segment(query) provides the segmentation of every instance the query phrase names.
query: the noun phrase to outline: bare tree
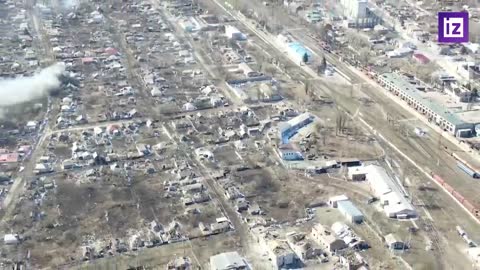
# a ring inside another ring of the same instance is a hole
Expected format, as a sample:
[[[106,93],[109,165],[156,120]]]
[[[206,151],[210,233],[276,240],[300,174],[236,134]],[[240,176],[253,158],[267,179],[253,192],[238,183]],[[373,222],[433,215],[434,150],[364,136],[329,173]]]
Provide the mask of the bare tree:
[[[266,73],[273,75],[271,76],[275,76],[275,75],[277,71],[277,69],[272,65],[268,65],[268,66],[264,68],[265,72],[268,72]]]
[[[258,71],[261,72],[263,71],[265,64],[265,58],[263,56],[259,55],[260,56],[256,57],[256,61],[258,66]]]
[[[339,111],[337,112],[336,123],[336,135],[342,134],[345,130],[348,118],[344,112]]]
[[[308,94],[310,90],[310,82],[309,80],[305,80],[304,83],[304,90],[306,95],[308,95]]]
[[[326,70],[327,64],[325,56],[323,56],[321,62],[322,63],[318,65],[316,69],[317,75],[320,75],[321,74]]]
[[[325,25],[323,24],[318,24],[316,28],[317,30],[317,32],[320,37],[324,37],[327,33],[328,30],[327,29]]]
[[[355,48],[362,48],[369,47],[370,45],[368,41],[365,37],[360,34],[352,32],[352,33],[349,34],[347,40],[348,38],[349,44],[350,44]]]
[[[317,121],[314,126],[314,135],[316,139],[319,138],[320,138],[322,142],[322,146],[325,146],[326,144],[327,131],[323,125],[322,123]]]
[[[254,89],[256,90],[257,101],[261,101],[263,95],[261,89],[259,88]]]
[[[359,60],[362,65],[366,65],[369,64],[370,60],[372,56],[371,54],[371,50],[370,50],[366,48],[362,48],[359,52],[358,54],[359,56]]]

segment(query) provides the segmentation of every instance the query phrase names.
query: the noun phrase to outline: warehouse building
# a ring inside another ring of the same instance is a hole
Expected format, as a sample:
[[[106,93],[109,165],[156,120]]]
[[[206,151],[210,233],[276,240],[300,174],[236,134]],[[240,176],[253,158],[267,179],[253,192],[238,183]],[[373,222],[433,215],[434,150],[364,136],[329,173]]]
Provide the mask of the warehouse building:
[[[247,270],[251,269],[247,261],[236,252],[232,252],[227,252],[216,255],[210,257],[210,269],[213,270]]]
[[[368,1],[366,0],[341,0],[340,3],[344,8],[343,11],[344,11],[344,15],[349,19],[354,19],[363,18],[367,17],[367,9]]]
[[[302,114],[297,116],[286,122],[280,124],[279,127],[279,133],[281,140],[283,144],[287,144],[288,143],[290,138],[296,134],[300,129],[306,126],[314,121],[315,117],[309,113],[304,113]]]
[[[287,144],[283,144],[278,147],[278,152],[280,156],[283,160],[287,160],[291,161],[296,160],[304,160],[303,154],[298,146],[294,144],[289,143]]]
[[[244,34],[234,26],[230,25],[226,25],[225,28],[225,34],[229,39],[236,40],[246,40],[246,35]]]
[[[364,168],[367,172],[367,180],[370,184],[370,188],[374,195],[380,199],[380,202],[386,215],[391,218],[409,218],[416,217],[417,213],[400,188],[395,182],[387,173],[384,168],[377,165],[369,165]]]
[[[340,0],[340,4],[343,8],[343,15],[347,18],[346,23],[349,28],[372,28],[381,23],[382,21],[380,16],[376,15],[374,11],[368,7],[368,0]]]
[[[408,78],[396,73],[386,73],[379,76],[379,81],[381,85],[407,103],[411,107],[427,117],[429,121],[434,123],[445,131],[455,136],[460,137],[470,136],[473,132],[474,125],[480,121],[480,118],[476,112],[463,111],[457,113],[447,108],[446,105],[441,103],[442,96],[440,93],[432,92],[426,92],[424,86],[412,78]]]
[[[356,166],[354,167],[349,167],[347,170],[348,179],[352,181],[362,181],[366,180],[366,172],[363,166]]]
[[[362,223],[364,219],[363,215],[360,211],[350,200],[345,200],[347,201],[340,201],[337,203],[338,209],[345,217],[350,223]]]

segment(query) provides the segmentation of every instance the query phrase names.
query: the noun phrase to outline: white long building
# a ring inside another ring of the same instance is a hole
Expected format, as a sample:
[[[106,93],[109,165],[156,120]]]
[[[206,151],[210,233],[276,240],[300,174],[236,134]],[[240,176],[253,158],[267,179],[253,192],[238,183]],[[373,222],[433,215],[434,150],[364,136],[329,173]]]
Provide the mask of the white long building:
[[[409,218],[416,217],[417,213],[414,208],[399,187],[386,171],[385,169],[377,165],[369,165],[365,167],[367,180],[374,195],[379,198],[386,215],[391,218]]]
[[[244,40],[246,39],[246,35],[244,34],[238,29],[234,26],[230,25],[226,25],[225,28],[225,34],[229,39],[238,40]]]
[[[378,80],[383,87],[407,103],[411,107],[426,117],[449,134],[459,137],[464,137],[464,134],[470,135],[473,131],[474,125],[480,122],[477,111],[459,111],[453,108],[447,108],[448,104],[444,101],[440,102],[442,98],[440,93],[429,91],[425,91],[425,86],[413,78],[409,78],[397,73],[384,73],[378,77]]]
[[[340,3],[343,6],[344,14],[348,19],[353,20],[362,19],[367,17],[367,8],[368,0],[341,0]]]

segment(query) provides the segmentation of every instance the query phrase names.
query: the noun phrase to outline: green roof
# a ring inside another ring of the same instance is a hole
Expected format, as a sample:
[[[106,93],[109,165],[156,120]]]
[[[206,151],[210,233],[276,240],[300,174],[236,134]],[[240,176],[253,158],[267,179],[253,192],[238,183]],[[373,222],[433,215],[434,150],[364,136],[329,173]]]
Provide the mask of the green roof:
[[[410,83],[406,78],[399,74],[395,73],[385,73],[381,75],[381,76],[395,85],[399,88],[405,93],[420,103],[425,107],[429,109],[444,119],[448,122],[456,126],[466,124],[465,122],[460,119],[457,115],[450,111],[442,105],[421,95],[419,90],[417,90],[415,86]]]

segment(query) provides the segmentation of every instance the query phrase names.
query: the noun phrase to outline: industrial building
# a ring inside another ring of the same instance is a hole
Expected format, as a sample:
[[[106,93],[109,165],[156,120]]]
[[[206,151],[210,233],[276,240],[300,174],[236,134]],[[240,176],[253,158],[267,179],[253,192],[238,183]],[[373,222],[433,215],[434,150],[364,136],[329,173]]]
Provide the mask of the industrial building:
[[[411,107],[427,117],[429,121],[433,122],[445,131],[457,137],[466,137],[472,135],[475,124],[479,123],[480,119],[477,112],[473,111],[464,111],[454,112],[448,109],[445,105],[440,103],[443,95],[433,92],[426,92],[424,86],[412,78],[408,78],[396,73],[386,73],[379,76],[379,81],[381,85],[404,101]],[[469,121],[462,120],[464,119]]]
[[[249,265],[245,259],[238,254],[238,252],[227,252],[216,255],[210,257],[210,269],[213,270],[249,270],[251,269]]]
[[[347,196],[342,194],[343,195],[339,195],[332,197],[331,196],[328,200],[328,205],[329,205],[334,208],[337,208],[338,206],[338,202],[343,201],[347,201],[350,199]]]
[[[281,139],[282,144],[286,144],[288,143],[290,138],[293,136],[302,128],[313,122],[315,119],[315,117],[309,113],[304,113],[286,122],[280,124],[279,127],[279,135]]]
[[[348,19],[352,19],[363,18],[367,17],[367,10],[368,0],[341,0],[340,3],[344,8],[344,14]]]
[[[367,172],[367,180],[370,184],[370,188],[374,195],[378,197],[386,215],[391,218],[407,218],[416,217],[417,213],[398,185],[395,182],[388,174],[385,169],[377,165],[369,165],[364,168]]]
[[[238,65],[239,70],[241,70],[244,74],[246,78],[248,78],[262,76],[263,74],[259,72],[255,71],[246,63],[243,62]]]
[[[348,178],[349,180],[356,181],[362,181],[366,180],[366,174],[365,170],[363,166],[356,166],[354,167],[349,167],[347,172]]]
[[[381,17],[376,15],[368,6],[368,0],[341,0],[340,3],[343,8],[344,13],[343,14],[347,19],[347,26],[351,28],[372,28],[381,23]]]
[[[304,158],[300,149],[296,145],[289,143],[287,144],[283,144],[278,147],[278,152],[280,156],[283,160],[291,160],[289,161],[298,160],[304,160]]]
[[[236,40],[246,40],[246,35],[244,34],[234,26],[230,25],[226,25],[225,28],[225,34],[229,39]]]
[[[294,136],[300,129],[308,125],[314,121],[315,117],[309,113],[304,113],[293,118],[286,122],[279,124],[279,135],[281,142],[277,150],[280,157],[284,160],[294,161],[295,160],[303,160],[304,158],[302,153],[300,149],[295,144],[289,143],[290,138]]]
[[[364,219],[363,215],[360,211],[350,200],[345,200],[347,201],[338,201],[337,203],[337,207],[338,209],[345,217],[350,223],[362,223]]]

